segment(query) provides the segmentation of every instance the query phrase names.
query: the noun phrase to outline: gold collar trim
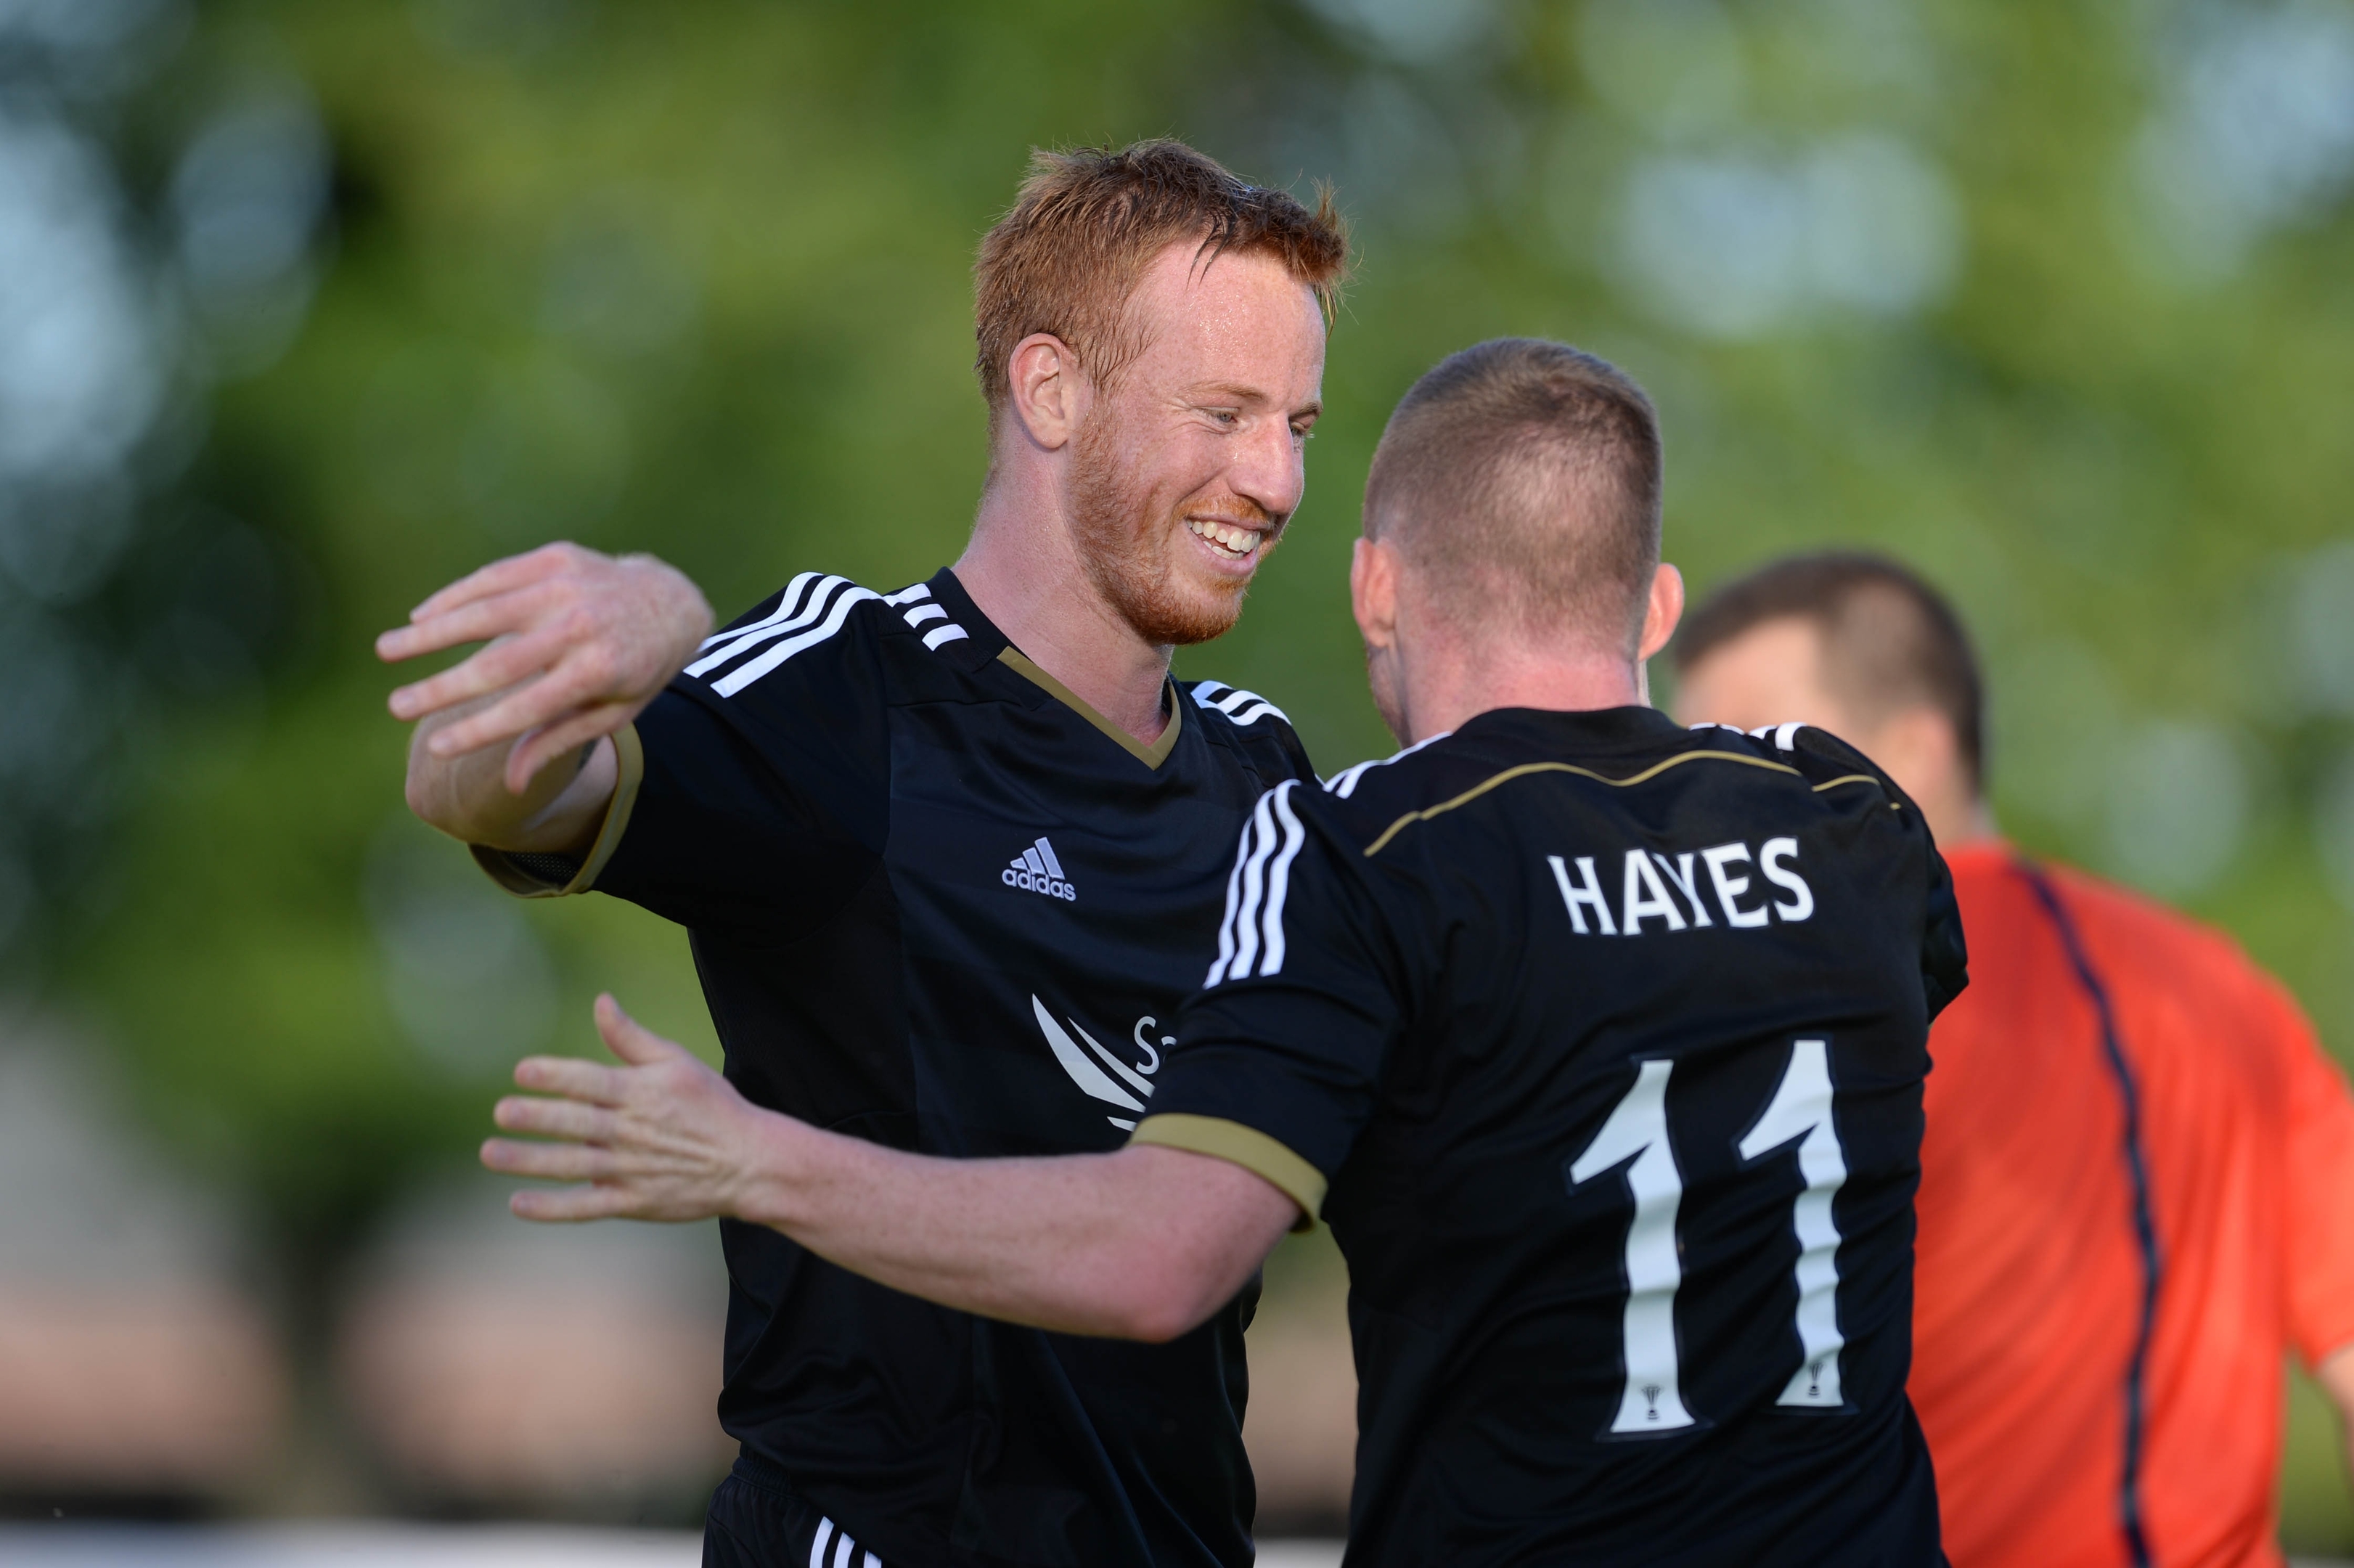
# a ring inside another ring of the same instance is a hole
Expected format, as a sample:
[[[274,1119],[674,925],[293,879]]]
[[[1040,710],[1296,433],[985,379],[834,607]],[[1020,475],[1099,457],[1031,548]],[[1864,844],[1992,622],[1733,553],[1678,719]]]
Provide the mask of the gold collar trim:
[[[1182,695],[1172,681],[1163,681],[1171,717],[1161,734],[1150,747],[1138,741],[1133,736],[1107,718],[1050,673],[1010,644],[999,653],[999,660],[1069,707],[1150,768],[1157,770],[1172,752],[1182,728],[1183,711]]]

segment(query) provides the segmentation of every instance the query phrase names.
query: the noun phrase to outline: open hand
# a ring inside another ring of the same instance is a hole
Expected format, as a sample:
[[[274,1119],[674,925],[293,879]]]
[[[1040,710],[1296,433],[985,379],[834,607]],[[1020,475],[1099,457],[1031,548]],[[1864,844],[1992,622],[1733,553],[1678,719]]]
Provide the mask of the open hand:
[[[657,1036],[628,1016],[609,993],[595,1003],[598,1030],[623,1066],[612,1067],[572,1058],[534,1055],[519,1064],[514,1075],[518,1086],[562,1097],[506,1097],[494,1108],[498,1127],[553,1141],[487,1140],[480,1152],[484,1166],[511,1175],[587,1182],[580,1187],[518,1191],[509,1203],[515,1215],[534,1221],[566,1222],[617,1217],[684,1222],[736,1213],[749,1181],[764,1121],[785,1119],[752,1107],[721,1076],[680,1045]]]
[[[504,697],[432,733],[424,743],[435,758],[452,758],[522,736],[503,770],[507,789],[519,795],[546,761],[626,726],[676,675],[711,629],[712,615],[701,593],[683,573],[649,556],[613,556],[560,542],[492,564],[434,594],[411,612],[410,624],[381,634],[376,645],[379,657],[393,662],[480,640],[490,643],[451,669],[394,691],[388,704],[395,717],[411,722],[512,687]]]

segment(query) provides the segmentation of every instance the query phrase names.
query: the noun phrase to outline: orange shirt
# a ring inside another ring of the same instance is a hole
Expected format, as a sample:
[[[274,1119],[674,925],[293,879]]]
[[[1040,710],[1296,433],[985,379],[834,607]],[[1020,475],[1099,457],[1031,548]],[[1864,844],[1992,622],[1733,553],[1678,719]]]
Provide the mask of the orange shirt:
[[[1919,1197],[1914,1361],[1909,1388],[1935,1462],[1948,1554],[1956,1568],[2280,1564],[2274,1523],[2285,1351],[2313,1362],[2354,1341],[2354,1099],[2291,998],[2223,937],[2084,874],[2031,866],[2006,846],[1988,844],[1949,855],[1969,943],[1970,987],[1934,1025]]]

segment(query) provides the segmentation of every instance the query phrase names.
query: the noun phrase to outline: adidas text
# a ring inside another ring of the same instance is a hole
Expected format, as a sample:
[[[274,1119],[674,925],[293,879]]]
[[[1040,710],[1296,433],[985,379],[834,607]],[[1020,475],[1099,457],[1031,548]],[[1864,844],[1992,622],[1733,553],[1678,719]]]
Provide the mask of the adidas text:
[[[1037,893],[1064,901],[1076,901],[1076,888],[1064,875],[1063,870],[1047,839],[1042,836],[1001,872],[1001,881],[1006,885]]]

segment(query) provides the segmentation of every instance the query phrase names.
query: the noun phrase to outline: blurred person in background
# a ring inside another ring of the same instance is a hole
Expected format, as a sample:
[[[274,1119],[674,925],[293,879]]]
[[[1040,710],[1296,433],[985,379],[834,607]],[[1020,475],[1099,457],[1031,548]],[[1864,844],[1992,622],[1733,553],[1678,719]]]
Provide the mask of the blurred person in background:
[[[1964,627],[1945,599],[1905,567],[1872,556],[1830,553],[1785,559],[1723,587],[1687,618],[1675,645],[1680,719],[1750,728],[1797,719],[1840,735],[1877,761],[1922,807],[1953,872],[1969,943],[1972,986],[1934,1027],[1921,1183],[1912,1395],[1935,1461],[1947,1550],[1956,1568],[2140,1568],[2150,1563],[2275,1564],[2274,1494],[2283,1425],[2284,1356],[2294,1349],[2341,1410],[2354,1414],[2354,1100],[2287,992],[2221,935],[2076,870],[2040,863],[2002,841],[1985,800],[1981,677]]]
[[[733,1216],[777,1227],[846,1266],[937,1301],[1073,1332],[1178,1340],[1233,1295],[1290,1224],[1324,1213],[1348,1262],[1363,1424],[1348,1555],[1351,1563],[1850,1564],[1924,1568],[1941,1563],[1932,1464],[1906,1400],[1913,1225],[1928,1022],[1967,982],[1958,912],[1923,817],[1845,743],[1794,725],[1766,737],[1684,731],[1645,702],[1643,662],[1667,641],[1682,602],[1681,577],[1659,560],[1660,444],[1649,400],[1616,368],[1560,344],[1507,338],[1450,355],[1401,401],[1375,453],[1351,587],[1377,705],[1405,751],[1313,782],[1278,784],[1244,831],[1206,979],[1182,1012],[1151,1111],[1119,1152],[1057,1160],[946,1160],[900,1153],[754,1107],[691,1055],[600,1004],[599,1024],[626,1067],[539,1058],[519,1078],[564,1097],[504,1101],[500,1125],[565,1141],[486,1145],[493,1168],[591,1183],[534,1203],[546,1218]]]
[[[465,663],[393,694],[394,714],[416,721],[408,797],[423,819],[468,843],[494,879],[525,896],[605,891],[687,926],[727,1065],[745,1099],[885,1147],[968,1157],[1116,1148],[1143,1112],[1171,1019],[1215,937],[1235,835],[1267,787],[1314,776],[1283,715],[1248,692],[1170,678],[1171,650],[1222,634],[1299,503],[1346,239],[1327,196],[1314,211],[1167,142],[1037,158],[1014,206],[983,239],[976,269],[978,371],[990,412],[991,467],[965,555],[926,582],[882,594],[811,571],[708,641],[701,596],[659,563],[556,547],[493,566],[431,598],[380,646],[390,660],[492,638]],[[1254,1493],[1242,1443],[1245,1328],[1257,1289],[1240,1279],[1196,1331],[1149,1347],[1013,1327],[943,1309],[858,1278],[763,1225],[722,1224],[733,1286],[720,1418],[744,1452],[710,1506],[706,1564],[1246,1564]]]

